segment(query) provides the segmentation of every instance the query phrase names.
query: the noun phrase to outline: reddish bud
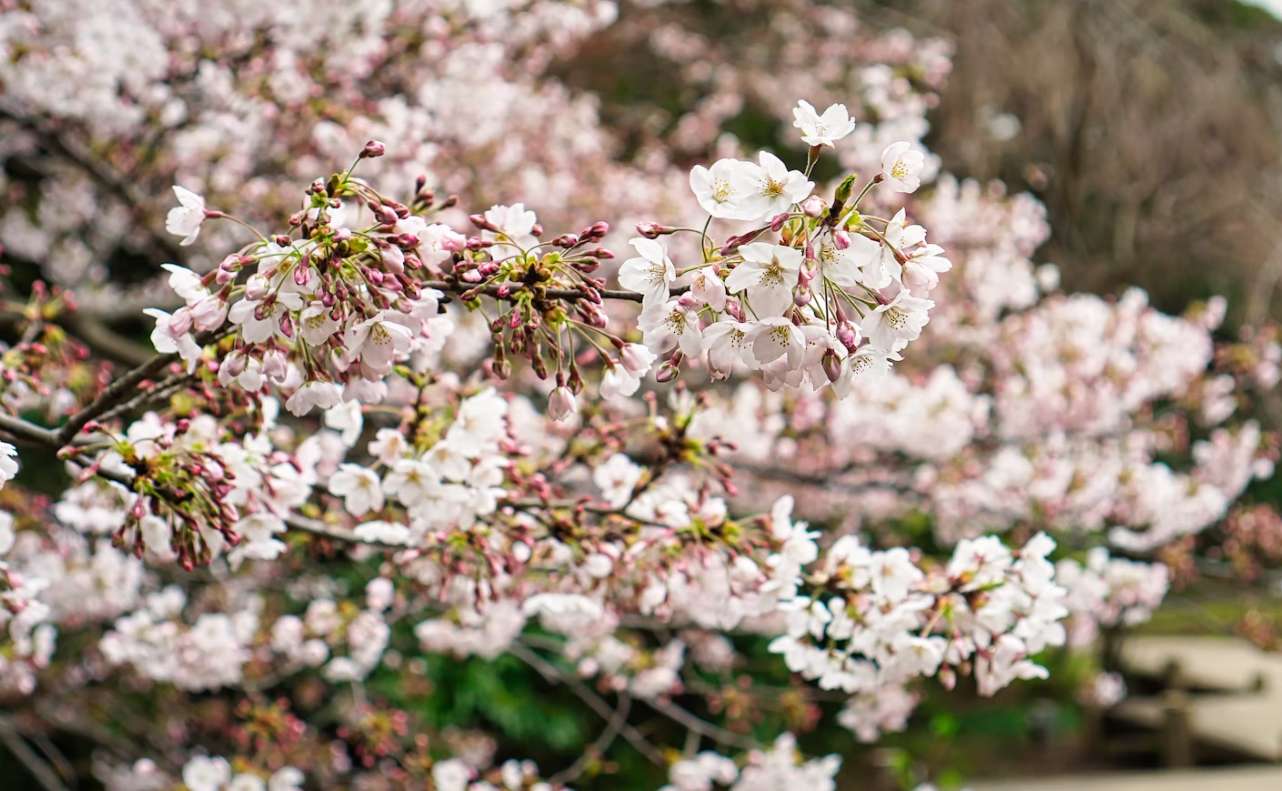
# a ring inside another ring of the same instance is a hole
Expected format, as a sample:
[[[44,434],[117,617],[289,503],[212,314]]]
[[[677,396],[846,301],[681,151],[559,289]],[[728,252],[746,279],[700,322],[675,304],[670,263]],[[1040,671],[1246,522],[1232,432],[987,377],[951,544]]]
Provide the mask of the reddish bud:
[[[660,236],[674,233],[676,229],[672,227],[652,222],[647,222],[636,225],[636,231],[641,235],[650,239],[654,239]]]

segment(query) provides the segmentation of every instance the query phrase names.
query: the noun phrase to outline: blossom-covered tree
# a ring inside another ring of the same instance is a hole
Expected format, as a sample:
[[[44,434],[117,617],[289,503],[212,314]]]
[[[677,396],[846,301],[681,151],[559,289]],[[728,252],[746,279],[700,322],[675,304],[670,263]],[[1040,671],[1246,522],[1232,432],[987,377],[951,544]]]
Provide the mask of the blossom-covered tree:
[[[834,787],[838,757],[803,757],[795,738],[826,717],[866,743],[907,724],[924,688],[972,685],[982,696],[1047,673],[1039,654],[1148,617],[1169,586],[1161,551],[1222,521],[1253,479],[1271,475],[1275,448],[1246,410],[1253,390],[1275,385],[1282,351],[1268,330],[1216,344],[1223,305],[1215,300],[1179,318],[1154,311],[1137,290],[1116,299],[1059,293],[1055,269],[1031,260],[1049,230],[1035,200],[945,175],[923,145],[926,113],[947,70],[947,47],[897,31],[867,32],[844,10],[801,3],[747,5],[780,45],[752,60],[651,8],[616,8],[607,2],[186,4],[121,1],[0,4],[0,72],[4,167],[0,455],[0,689],[16,713],[5,729],[34,778],[55,789],[69,770],[26,745],[64,731],[92,744],[92,775],[109,788],[286,789],[309,787],[516,789],[604,783],[629,760],[674,789]],[[557,76],[610,40],[646,44],[685,110],[613,119],[596,95]],[[482,704],[496,731],[442,727],[421,711],[472,660],[527,671],[515,692],[492,680]],[[530,761],[511,710],[561,697],[596,719],[595,736],[558,737],[574,758],[559,765]],[[768,119],[773,151],[719,130],[746,114]]]

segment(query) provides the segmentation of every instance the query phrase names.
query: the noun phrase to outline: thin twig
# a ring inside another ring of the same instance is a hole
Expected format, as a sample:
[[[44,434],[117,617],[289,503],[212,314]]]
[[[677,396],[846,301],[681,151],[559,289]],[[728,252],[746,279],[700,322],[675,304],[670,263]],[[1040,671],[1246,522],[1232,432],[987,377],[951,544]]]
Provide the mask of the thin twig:
[[[59,445],[67,445],[84,426],[118,404],[132,396],[133,389],[142,381],[153,377],[162,370],[179,359],[179,355],[175,353],[157,355],[145,363],[135,368],[113,382],[89,405],[71,417],[58,433]],[[200,334],[195,340],[196,344],[202,347],[222,337],[225,328]]]
[[[724,745],[728,745],[743,749],[751,749],[757,746],[754,740],[726,729],[702,719],[671,702],[660,700],[643,700],[647,705],[690,730]]]
[[[0,719],[0,739],[14,756],[21,762],[33,778],[47,791],[69,791],[68,787],[64,784],[49,764],[36,753],[25,741],[16,728],[8,718]]]
[[[586,771],[591,761],[596,760],[603,756],[619,735],[626,722],[631,706],[631,697],[625,692],[620,693],[618,705],[604,730],[591,745],[587,747],[570,767],[551,776],[548,780],[549,784],[556,787],[575,781]]]
[[[600,716],[608,722],[613,719],[615,710],[598,695],[576,678],[561,671],[542,657],[521,643],[515,642],[508,647],[507,651],[531,667],[550,683],[565,685],[581,700]],[[650,761],[660,767],[666,764],[662,755],[645,737],[625,720],[620,726],[620,735]]]
[[[103,422],[133,412],[152,402],[171,395],[196,379],[193,375],[189,375],[184,373],[167,378],[152,388],[133,397],[104,412],[98,419]]]

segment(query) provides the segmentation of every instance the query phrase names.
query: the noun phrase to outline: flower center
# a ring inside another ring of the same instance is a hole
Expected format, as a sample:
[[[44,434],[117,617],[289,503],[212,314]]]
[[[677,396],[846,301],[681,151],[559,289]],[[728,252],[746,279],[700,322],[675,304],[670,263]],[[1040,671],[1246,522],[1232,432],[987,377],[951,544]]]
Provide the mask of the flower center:
[[[773,257],[771,261],[762,271],[759,281],[760,285],[765,286],[776,286],[783,285],[784,281],[783,274],[783,268],[777,257]]]
[[[648,279],[650,283],[657,285],[661,285],[667,282],[667,273],[666,266],[661,263],[651,262],[648,272]]]
[[[723,178],[719,178],[714,181],[712,192],[713,200],[720,204],[726,202],[732,197],[732,189],[729,181]]]

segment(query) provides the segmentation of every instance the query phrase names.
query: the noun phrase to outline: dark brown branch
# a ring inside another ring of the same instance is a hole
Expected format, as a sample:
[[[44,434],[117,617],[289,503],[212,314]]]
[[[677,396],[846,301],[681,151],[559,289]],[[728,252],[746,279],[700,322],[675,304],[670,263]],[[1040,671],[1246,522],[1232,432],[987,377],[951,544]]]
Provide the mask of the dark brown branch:
[[[61,446],[68,444],[83,427],[90,422],[133,395],[132,391],[141,382],[154,376],[171,364],[179,360],[179,355],[175,353],[156,355],[145,363],[135,368],[110,384],[90,405],[73,415],[57,434]],[[223,336],[225,329],[203,333],[195,338],[196,344],[202,347]]]

